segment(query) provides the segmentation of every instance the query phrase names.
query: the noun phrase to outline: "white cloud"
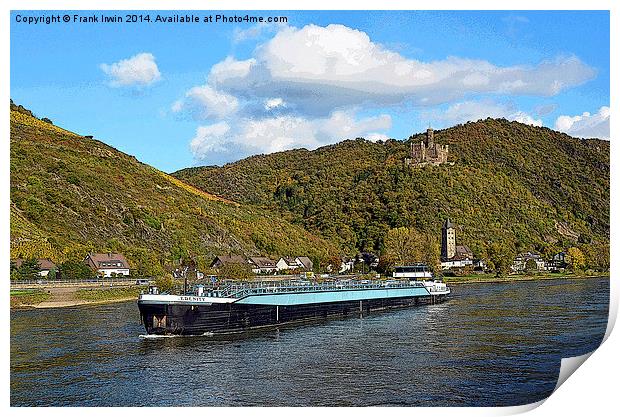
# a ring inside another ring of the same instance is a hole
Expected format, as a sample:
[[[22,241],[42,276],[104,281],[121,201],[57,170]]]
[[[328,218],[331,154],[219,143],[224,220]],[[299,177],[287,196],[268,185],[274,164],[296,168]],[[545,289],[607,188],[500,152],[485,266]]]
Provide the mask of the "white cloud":
[[[521,123],[539,127],[541,127],[543,124],[541,119],[536,119],[528,114],[525,113],[521,111],[512,114],[507,117],[508,119],[516,121]]]
[[[515,37],[518,33],[522,26],[531,23],[527,17],[519,15],[508,15],[501,19],[506,25],[506,30],[507,34],[511,37]]]
[[[196,119],[222,118],[235,113],[239,107],[239,103],[237,98],[233,96],[216,90],[208,85],[204,85],[191,88],[186,93],[184,99],[178,100],[172,105],[172,111],[176,113],[183,111],[187,111],[193,115]]]
[[[204,126],[199,126],[194,137],[190,143],[190,148],[195,158],[201,160],[206,159],[211,152],[219,152],[223,151],[222,144],[226,139],[226,135],[230,130],[230,126],[225,122],[220,122],[215,124]]]
[[[203,161],[207,160],[211,161],[219,159],[217,153],[230,155],[234,153],[236,157],[260,153],[271,153],[296,148],[302,148],[313,149],[345,139],[368,136],[369,140],[384,140],[388,138],[383,132],[391,127],[391,118],[387,115],[358,119],[352,113],[338,111],[326,118],[312,119],[289,115],[256,119],[245,119],[237,120],[232,126],[225,122],[199,127],[190,144],[190,148],[196,160]]]
[[[315,129],[312,122],[300,117],[280,116],[273,118],[269,118],[258,120],[247,120],[242,124],[239,132],[235,139],[238,144],[246,148],[251,149],[256,153],[271,153],[299,147],[314,149],[321,144],[317,139]]]
[[[392,122],[390,116],[385,114],[363,119],[356,119],[352,112],[336,111],[327,119],[319,119],[317,122],[317,133],[325,138],[324,142],[330,142],[335,140],[352,139],[369,135],[375,140],[382,134],[377,131],[385,131],[391,128]],[[384,134],[381,138],[385,138]]]
[[[421,115],[423,119],[438,122],[445,124],[452,124],[463,123],[469,121],[475,121],[488,118],[504,118],[535,126],[542,126],[542,119],[536,119],[530,115],[522,111],[514,109],[513,105],[497,103],[490,100],[483,100],[481,101],[467,101],[456,103],[451,105],[445,110],[436,110],[424,112]]]
[[[112,64],[101,64],[100,68],[104,73],[110,77],[110,85],[115,87],[134,86],[148,86],[161,79],[161,74],[155,61],[155,57],[150,53],[140,53],[132,57]]]
[[[381,141],[385,141],[389,139],[389,136],[379,133],[370,133],[364,137],[366,138],[366,139],[373,142]]]
[[[256,59],[251,59],[240,61],[236,60],[229,55],[226,59],[212,66],[209,75],[209,84],[216,85],[222,83],[223,80],[228,80],[237,78],[242,79],[248,76],[253,68],[256,64]]]
[[[286,24],[276,23],[258,23],[253,25],[246,29],[241,29],[238,27],[235,28],[233,32],[233,42],[237,43],[261,37],[264,33],[272,33],[280,28],[286,27]]]
[[[267,110],[272,110],[281,107],[285,107],[286,105],[283,99],[278,97],[279,98],[275,98],[267,99],[264,102],[264,109]]]
[[[579,85],[594,77],[595,71],[574,56],[560,57],[542,62],[535,66],[520,65],[507,67],[497,66],[487,61],[453,57],[442,60],[426,62],[406,58],[372,41],[366,33],[340,25],[319,26],[309,24],[301,29],[286,27],[257,48],[252,58],[240,61],[230,57],[212,67],[208,82],[221,90],[250,99],[254,97],[281,97],[294,108],[306,114],[327,115],[335,109],[369,104],[394,105],[409,102],[415,105],[426,106],[449,102],[476,93],[552,96],[568,88]]]
[[[585,112],[581,115],[572,116],[566,115],[559,116],[556,120],[555,125],[555,129],[566,133],[574,137],[610,139],[610,108],[606,106],[601,106],[597,113],[593,114]]]
[[[546,104],[542,104],[535,107],[534,111],[537,116],[544,116],[549,114],[553,112],[557,109],[558,105],[555,103],[544,103]]]

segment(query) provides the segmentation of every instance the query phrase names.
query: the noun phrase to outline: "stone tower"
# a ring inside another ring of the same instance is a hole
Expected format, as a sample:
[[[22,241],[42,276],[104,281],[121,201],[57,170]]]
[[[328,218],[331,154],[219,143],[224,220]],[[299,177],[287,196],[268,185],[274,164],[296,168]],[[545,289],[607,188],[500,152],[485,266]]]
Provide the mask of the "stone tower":
[[[434,148],[434,134],[433,129],[429,127],[426,134],[427,136],[427,148],[429,149]]]
[[[450,259],[454,257],[456,253],[456,248],[455,229],[449,218],[445,222],[442,228],[442,241],[441,256],[442,260],[446,260]]]

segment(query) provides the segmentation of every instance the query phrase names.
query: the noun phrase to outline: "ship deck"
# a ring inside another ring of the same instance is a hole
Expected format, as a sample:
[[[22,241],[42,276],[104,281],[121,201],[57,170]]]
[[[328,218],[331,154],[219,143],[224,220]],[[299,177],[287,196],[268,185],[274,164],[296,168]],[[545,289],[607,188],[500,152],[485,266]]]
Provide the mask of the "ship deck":
[[[212,291],[216,293],[221,297],[240,298],[250,295],[266,294],[271,293],[290,293],[327,291],[362,290],[396,288],[424,287],[424,283],[420,281],[398,281],[394,280],[388,281],[369,280],[365,281],[344,281],[324,282],[320,283],[316,282],[291,280],[289,281],[266,281],[233,283],[211,289],[205,289],[205,291]]]
[[[289,281],[266,281],[239,283],[233,283],[222,286],[209,288],[205,288],[205,293],[210,294],[215,297],[222,297],[239,299],[252,295],[292,293],[340,291],[353,290],[392,289],[407,288],[425,288],[424,282],[420,281],[398,280],[381,281],[377,280],[353,281],[337,281],[320,283],[307,281],[299,281],[291,280]]]

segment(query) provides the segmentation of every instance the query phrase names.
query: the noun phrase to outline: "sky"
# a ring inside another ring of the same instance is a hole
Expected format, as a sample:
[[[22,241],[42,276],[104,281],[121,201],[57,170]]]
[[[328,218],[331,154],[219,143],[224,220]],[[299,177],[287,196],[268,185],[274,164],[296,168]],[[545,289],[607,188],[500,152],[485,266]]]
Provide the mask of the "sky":
[[[390,138],[404,139],[431,126],[437,129],[490,117],[501,117],[565,132],[573,136],[609,139],[610,53],[609,11],[387,11],[290,11],[216,12],[225,15],[287,17],[284,23],[159,23],[154,17],[192,14],[204,18],[213,12],[130,12],[150,16],[150,23],[26,23],[28,17],[49,17],[55,15],[108,16],[128,14],[120,12],[11,11],[11,98],[40,116],[74,132],[96,138],[168,173],[190,166],[221,165],[252,155],[302,147],[311,149],[359,136],[374,141]]]

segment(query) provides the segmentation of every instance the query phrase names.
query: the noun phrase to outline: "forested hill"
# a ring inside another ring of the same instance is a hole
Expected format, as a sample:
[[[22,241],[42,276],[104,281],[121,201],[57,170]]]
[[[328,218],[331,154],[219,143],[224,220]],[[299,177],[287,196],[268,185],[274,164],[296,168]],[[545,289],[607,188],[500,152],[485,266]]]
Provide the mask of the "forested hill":
[[[203,269],[216,255],[233,253],[249,255],[304,255],[321,259],[337,253],[334,245],[311,234],[298,225],[291,225],[280,217],[252,207],[227,201],[197,189],[99,141],[67,131],[54,125],[49,120],[35,118],[30,111],[11,103],[10,133],[11,231],[11,258],[43,257],[59,263],[69,260],[82,260],[89,251],[111,251],[124,253],[138,274],[158,275],[181,259],[191,258]]]
[[[382,250],[384,236],[390,229],[406,226],[439,239],[442,222],[448,217],[457,224],[457,243],[469,245],[477,255],[483,256],[491,243],[500,242],[512,251],[532,249],[547,253],[576,244],[607,244],[609,240],[609,142],[595,139],[587,140],[573,138],[555,131],[500,119],[488,119],[435,131],[435,143],[449,144],[451,165],[410,168],[403,163],[409,153],[410,141],[420,142],[425,134],[415,135],[407,141],[391,140],[375,143],[360,139],[348,140],[312,151],[296,150],[252,157],[220,167],[187,168],[172,175],[203,190],[229,199],[278,211],[288,220],[331,240],[345,250]]]

